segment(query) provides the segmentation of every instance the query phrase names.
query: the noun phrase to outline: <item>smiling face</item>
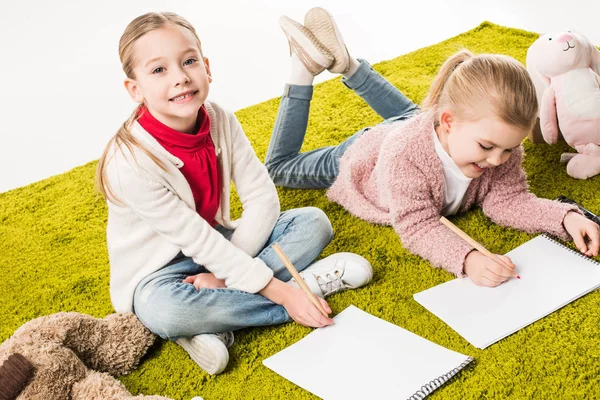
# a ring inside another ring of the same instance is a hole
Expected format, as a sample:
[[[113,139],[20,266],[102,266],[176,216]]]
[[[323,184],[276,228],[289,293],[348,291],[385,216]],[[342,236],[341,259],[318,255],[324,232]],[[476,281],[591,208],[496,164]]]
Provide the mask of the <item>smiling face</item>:
[[[512,150],[518,147],[527,135],[529,130],[512,125],[493,117],[485,117],[474,120],[463,120],[456,118],[449,110],[445,110],[440,113],[440,124],[436,128],[436,132],[444,149],[465,175],[470,178],[476,178],[482,175],[485,169],[496,167],[507,161],[510,157]]]
[[[529,74],[522,64],[508,56],[493,54],[472,55],[463,51],[452,56],[445,62],[433,83],[425,103],[426,108],[433,113],[436,133],[444,149],[460,169],[467,177],[476,178],[482,175],[486,169],[496,167],[508,161],[513,150],[518,147],[533,127],[538,109],[535,88]]]
[[[203,58],[196,40],[191,32],[184,28],[173,24],[167,24],[162,27],[145,34],[137,40],[134,46],[134,55],[133,78],[126,78],[125,83],[126,88],[134,100],[139,103],[143,102],[153,116],[165,125],[182,132],[194,133],[198,111],[207,98],[209,91],[209,85],[212,80],[208,60]]]

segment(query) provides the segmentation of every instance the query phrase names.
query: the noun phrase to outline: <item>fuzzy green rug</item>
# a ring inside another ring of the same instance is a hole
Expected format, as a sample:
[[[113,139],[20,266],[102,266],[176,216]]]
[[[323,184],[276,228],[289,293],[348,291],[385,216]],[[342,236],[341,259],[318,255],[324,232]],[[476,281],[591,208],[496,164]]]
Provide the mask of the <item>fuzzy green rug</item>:
[[[342,251],[353,251],[363,255],[372,262],[375,272],[374,282],[364,288],[332,296],[329,301],[334,313],[351,304],[446,347],[475,357],[476,365],[432,395],[432,399],[477,399],[526,398],[549,399],[592,398],[600,394],[600,315],[600,292],[594,292],[484,350],[476,349],[413,300],[413,294],[453,278],[449,273],[433,268],[425,261],[403,249],[392,228],[367,224],[350,215],[340,207],[327,201],[324,191],[282,190],[280,194],[283,209],[307,206],[321,207],[331,219],[337,235],[324,254]],[[0,341],[5,340],[22,324],[35,317],[62,311],[76,311],[102,317],[113,312],[109,297],[109,267],[105,241],[106,207],[103,199],[95,194],[93,184],[95,161],[68,172],[25,187],[0,194],[0,263],[2,270],[0,282]],[[274,398],[301,399],[315,397],[264,367],[261,361],[310,333],[310,329],[294,324],[246,330],[237,333],[228,368],[222,375],[212,377],[201,371],[182,349],[172,343],[158,341],[135,372],[121,379],[134,394],[158,394],[184,400],[200,394],[205,399],[253,399]],[[529,32],[501,27],[487,22],[472,30],[436,45],[373,66],[415,101],[421,101],[442,62],[462,46],[476,52],[504,53],[524,62],[527,48],[538,36]],[[361,99],[343,85],[338,78],[316,86],[305,150],[336,143],[365,126],[381,120]],[[533,192],[541,197],[554,198],[561,194],[574,198],[591,211],[600,211],[600,177],[578,182],[570,178],[558,160],[566,145],[533,145],[526,141],[525,165]],[[494,252],[504,253],[529,239],[528,235],[492,224],[478,209],[453,220],[463,229]],[[236,113],[259,156],[263,160],[280,99],[273,99]],[[239,215],[239,203],[235,200],[234,210]],[[343,381],[330,384],[344,385]]]

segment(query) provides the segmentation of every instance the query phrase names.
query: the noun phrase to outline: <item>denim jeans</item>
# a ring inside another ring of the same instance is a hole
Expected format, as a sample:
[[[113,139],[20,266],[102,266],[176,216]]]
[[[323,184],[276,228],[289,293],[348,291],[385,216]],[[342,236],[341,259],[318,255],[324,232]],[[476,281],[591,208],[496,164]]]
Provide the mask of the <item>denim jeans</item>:
[[[134,312],[143,323],[154,333],[165,339],[175,340],[181,337],[190,337],[204,333],[215,333],[235,330],[247,327],[273,325],[288,322],[290,318],[285,308],[260,295],[227,288],[197,290],[192,284],[181,282],[188,276],[209,271],[197,264],[190,257],[181,256],[161,269],[146,277],[136,287],[134,298]],[[333,238],[333,232],[330,221],[322,210],[312,207],[308,207],[282,212],[264,248],[258,255],[274,272],[274,276],[283,281],[291,280],[291,276],[277,255],[272,249],[272,245],[277,242],[299,272],[304,269],[316,259]],[[233,232],[219,225],[216,229],[229,240]]]
[[[340,158],[353,142],[370,128],[365,128],[355,133],[337,146],[329,146],[299,154],[303,143],[308,121],[309,110],[313,92],[313,86],[303,86],[286,84],[265,160],[265,165],[275,185],[301,189],[318,189],[329,188],[338,176]],[[360,64],[359,69],[349,78],[343,78],[342,82],[357,93],[375,111],[384,119],[383,124],[408,119],[420,108],[372,68],[365,60],[359,60]]]

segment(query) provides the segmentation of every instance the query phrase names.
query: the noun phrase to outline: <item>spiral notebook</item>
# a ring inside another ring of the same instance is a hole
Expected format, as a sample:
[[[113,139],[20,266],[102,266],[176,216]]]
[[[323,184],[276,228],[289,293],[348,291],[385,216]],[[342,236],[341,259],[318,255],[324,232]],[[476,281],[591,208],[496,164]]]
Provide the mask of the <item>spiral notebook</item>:
[[[262,362],[264,365],[295,384],[324,399],[400,399],[421,400],[445,383],[474,359],[440,346],[393,324],[378,318],[353,306],[349,306],[335,317],[333,325],[315,330],[299,341]]]
[[[600,287],[600,263],[564,245],[557,240],[547,235],[540,235],[505,254],[512,260],[521,279],[511,279],[495,288],[477,286],[469,278],[452,280],[414,295],[415,300],[447,324],[469,342],[478,348],[483,349],[529,325],[590,292]]]

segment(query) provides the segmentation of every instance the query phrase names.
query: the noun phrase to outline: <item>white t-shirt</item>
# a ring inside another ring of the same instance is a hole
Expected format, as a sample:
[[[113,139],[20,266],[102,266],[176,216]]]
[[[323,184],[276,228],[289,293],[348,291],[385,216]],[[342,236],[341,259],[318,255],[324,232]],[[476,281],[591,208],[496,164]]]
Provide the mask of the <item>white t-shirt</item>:
[[[461,204],[465,194],[470,184],[472,179],[464,175],[464,174],[451,158],[447,152],[443,148],[434,128],[432,129],[435,151],[441,161],[445,180],[445,191],[442,211],[442,215],[446,216],[455,214],[458,210]]]

